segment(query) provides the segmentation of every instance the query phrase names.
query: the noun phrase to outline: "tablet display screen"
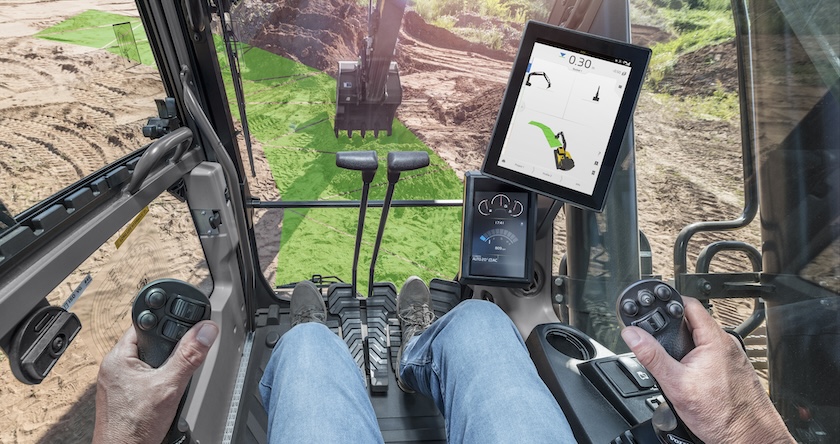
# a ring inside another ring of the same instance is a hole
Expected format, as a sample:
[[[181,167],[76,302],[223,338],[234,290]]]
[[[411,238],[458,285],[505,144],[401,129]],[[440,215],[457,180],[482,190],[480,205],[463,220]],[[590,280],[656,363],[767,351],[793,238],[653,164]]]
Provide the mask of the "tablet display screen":
[[[532,21],[527,24],[481,171],[503,181],[564,201],[581,208],[597,211],[603,210],[607,194],[640,91],[650,54],[650,49]]]
[[[508,133],[502,147],[499,166],[591,196],[602,167],[605,153],[632,67],[627,61],[535,42],[515,106]]]

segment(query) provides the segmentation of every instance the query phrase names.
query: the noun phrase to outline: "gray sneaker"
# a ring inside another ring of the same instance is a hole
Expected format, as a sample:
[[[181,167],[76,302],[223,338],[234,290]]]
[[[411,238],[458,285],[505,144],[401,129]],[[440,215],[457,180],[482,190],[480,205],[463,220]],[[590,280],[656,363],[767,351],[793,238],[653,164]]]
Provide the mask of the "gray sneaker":
[[[326,319],[326,307],[320,292],[313,282],[309,281],[301,281],[295,287],[292,294],[290,306],[292,317],[292,326],[307,322],[314,322],[325,323]]]
[[[399,367],[404,349],[411,338],[421,334],[431,325],[435,318],[429,289],[421,278],[412,275],[406,280],[399,293],[396,301],[397,313],[400,320],[402,332],[402,340],[397,356],[398,369],[397,374],[398,386],[407,393],[414,393],[414,391],[402,383],[399,379]]]

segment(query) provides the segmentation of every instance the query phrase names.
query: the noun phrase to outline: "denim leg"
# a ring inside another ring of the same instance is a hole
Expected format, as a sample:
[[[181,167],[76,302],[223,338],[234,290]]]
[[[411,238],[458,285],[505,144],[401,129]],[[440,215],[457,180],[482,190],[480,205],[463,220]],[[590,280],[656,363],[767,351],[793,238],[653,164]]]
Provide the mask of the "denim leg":
[[[412,339],[404,352],[400,368],[401,380],[416,391],[432,398],[445,418],[448,443],[511,443],[516,442],[539,443],[575,443],[568,421],[553,396],[540,378],[521,337],[509,317],[495,304],[478,300],[469,300],[461,303],[448,313],[433,323],[423,334]]]
[[[268,413],[268,437],[270,443],[333,443],[350,441],[369,443],[383,443],[376,416],[366,392],[362,375],[349,353],[347,346],[323,324],[310,322],[297,325],[283,335],[273,351],[270,361],[260,382],[260,395]]]

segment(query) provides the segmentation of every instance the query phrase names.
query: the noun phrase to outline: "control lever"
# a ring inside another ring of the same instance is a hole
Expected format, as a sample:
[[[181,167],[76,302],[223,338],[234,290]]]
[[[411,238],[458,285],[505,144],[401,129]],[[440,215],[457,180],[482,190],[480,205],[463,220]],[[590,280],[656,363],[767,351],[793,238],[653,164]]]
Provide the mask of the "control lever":
[[[375,265],[377,260],[378,254],[394,191],[395,185],[399,180],[401,172],[414,170],[426,167],[431,162],[428,153],[421,151],[414,151],[412,152],[389,152],[387,158],[387,167],[388,185],[382,211],[376,239],[375,242],[369,271],[368,292],[368,298],[373,295]]]
[[[363,184],[355,244],[352,272],[352,280],[351,289],[353,297],[357,297],[357,270],[361,245],[361,242],[368,199],[370,184],[374,178],[378,167],[378,159],[375,151],[358,151],[354,152],[336,152],[336,165],[342,169],[362,171],[362,176]]]
[[[636,282],[623,291],[617,301],[617,314],[623,325],[640,327],[652,335],[674,359],[680,360],[695,347],[690,331],[684,317],[684,306],[682,297],[676,289],[658,280],[649,279]],[[649,423],[661,444],[703,444],[689,429],[678,416],[663,392],[666,402],[659,405],[655,411],[651,420],[641,424],[616,439],[620,439],[628,433],[638,441],[641,437],[637,429],[645,429]]]
[[[169,356],[182,336],[194,325],[200,321],[210,319],[211,308],[209,299],[197,288],[185,282],[172,279],[161,279],[147,284],[136,296],[132,310],[132,320],[137,333],[139,358],[154,368],[160,367]],[[179,419],[190,388],[187,388],[180,402],[174,419],[164,439],[163,444],[193,443],[187,423]]]

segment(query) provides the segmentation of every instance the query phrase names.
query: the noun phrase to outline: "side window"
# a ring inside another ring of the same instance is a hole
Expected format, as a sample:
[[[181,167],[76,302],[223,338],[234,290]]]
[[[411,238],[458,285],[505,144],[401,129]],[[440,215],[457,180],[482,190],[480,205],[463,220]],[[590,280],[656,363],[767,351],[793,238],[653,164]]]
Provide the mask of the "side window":
[[[148,143],[141,131],[146,119],[157,114],[154,99],[164,97],[163,88],[136,11],[125,10],[118,14],[99,11],[69,10],[56,14],[51,8],[21,7],[13,8],[21,23],[9,26],[11,36],[3,38],[5,48],[0,61],[0,165],[0,230],[10,225],[13,217],[75,182]]]

